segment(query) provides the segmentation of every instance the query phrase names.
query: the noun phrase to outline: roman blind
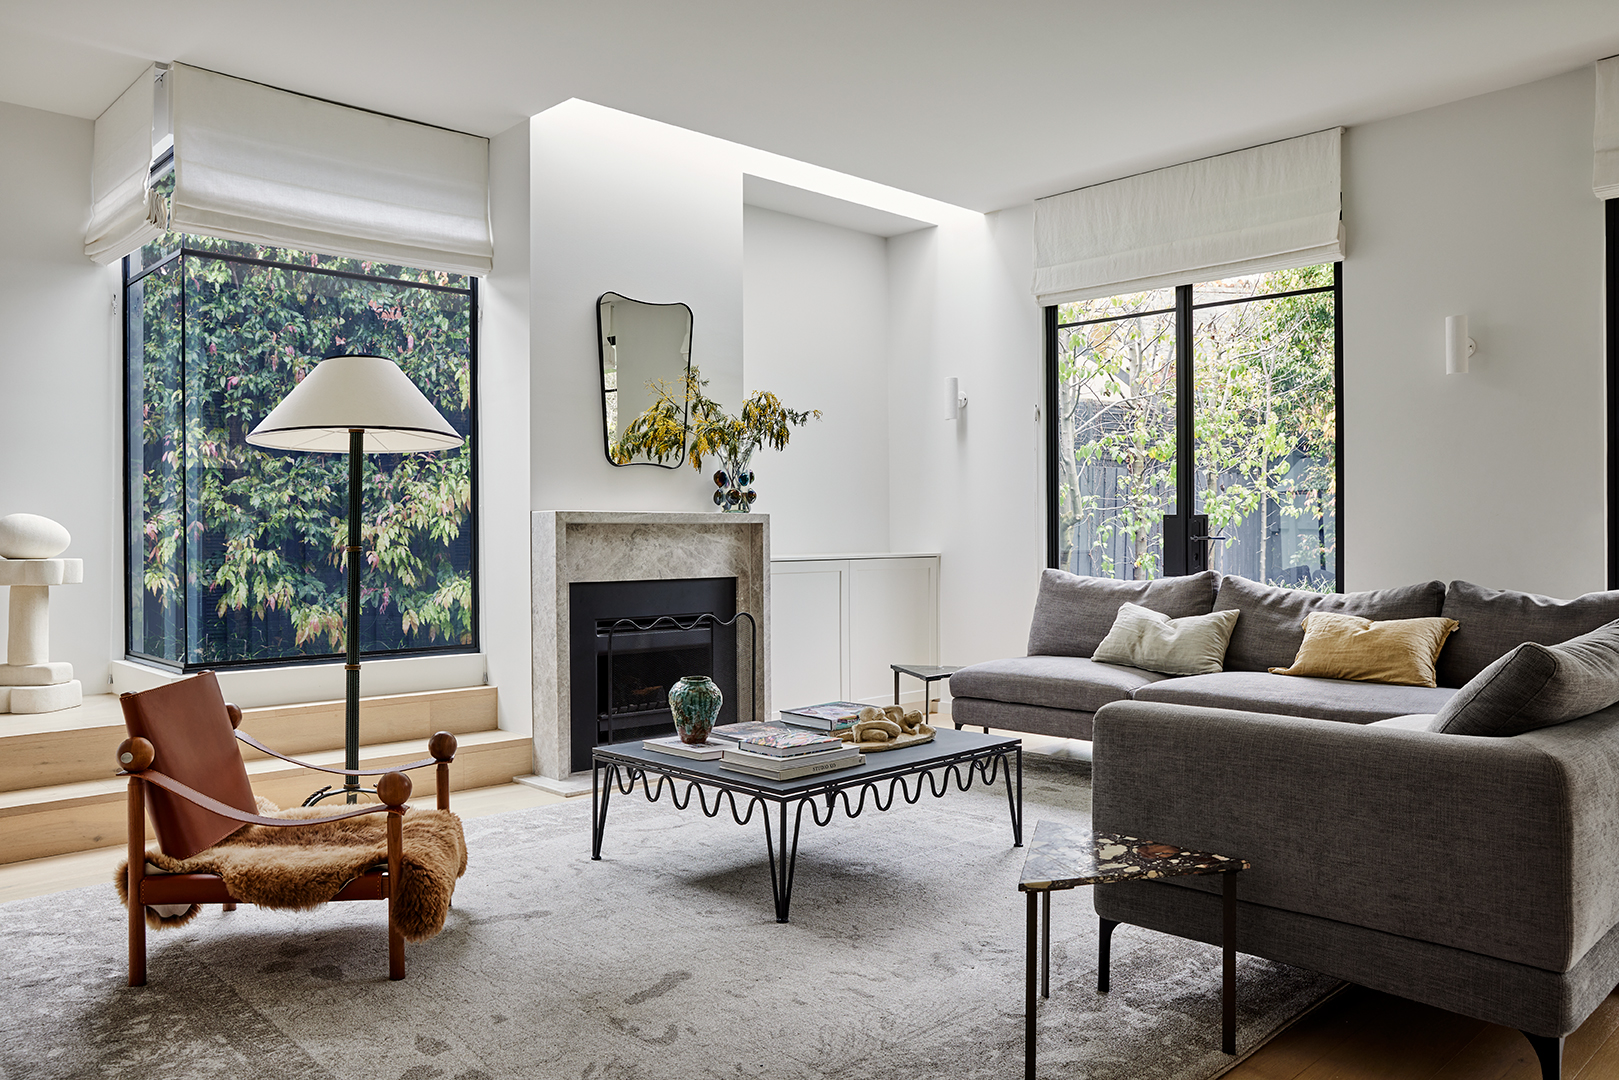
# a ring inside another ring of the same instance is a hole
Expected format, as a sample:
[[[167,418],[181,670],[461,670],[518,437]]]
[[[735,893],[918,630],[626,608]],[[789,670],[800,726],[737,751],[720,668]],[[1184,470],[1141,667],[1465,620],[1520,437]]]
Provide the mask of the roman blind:
[[[488,140],[354,109],[176,63],[172,72],[175,173],[169,228],[231,239],[468,274],[485,274],[491,269],[492,247],[488,214]]]
[[[1284,268],[1335,261],[1343,257],[1340,154],[1342,128],[1333,129],[1149,172],[1037,200],[1034,218],[1036,257],[1033,290],[1042,306]]]
[[[91,215],[85,238],[84,254],[101,263],[112,263],[163,233],[168,218],[163,200],[150,189],[149,177],[156,147],[166,143],[167,127],[166,109],[166,66],[152,65],[95,121],[91,176]]]
[[[1598,61],[1596,65],[1596,107],[1595,118],[1593,191],[1598,197],[1604,199],[1619,198],[1619,56]]]

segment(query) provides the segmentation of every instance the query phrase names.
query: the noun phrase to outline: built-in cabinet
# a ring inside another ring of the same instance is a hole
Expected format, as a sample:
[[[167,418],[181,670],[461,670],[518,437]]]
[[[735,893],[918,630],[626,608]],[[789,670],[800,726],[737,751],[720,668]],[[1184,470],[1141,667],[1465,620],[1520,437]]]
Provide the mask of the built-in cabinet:
[[[893,699],[894,681],[890,663],[938,664],[938,598],[940,557],[936,554],[864,554],[781,557],[771,561],[771,648],[772,700],[776,708],[834,700],[888,703]],[[922,701],[921,684],[907,677],[901,686],[905,704]]]

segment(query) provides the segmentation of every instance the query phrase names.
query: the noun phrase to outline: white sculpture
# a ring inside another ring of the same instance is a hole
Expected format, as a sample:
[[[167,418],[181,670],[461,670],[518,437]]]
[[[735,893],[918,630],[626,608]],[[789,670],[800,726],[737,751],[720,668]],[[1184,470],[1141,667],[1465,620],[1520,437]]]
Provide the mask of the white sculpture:
[[[70,534],[60,523],[32,514],[14,514],[0,519],[0,586],[10,586],[8,638],[6,664],[0,664],[0,712],[45,713],[74,707],[82,704],[82,688],[69,663],[48,662],[49,587],[83,582],[83,560],[55,558],[70,544]]]

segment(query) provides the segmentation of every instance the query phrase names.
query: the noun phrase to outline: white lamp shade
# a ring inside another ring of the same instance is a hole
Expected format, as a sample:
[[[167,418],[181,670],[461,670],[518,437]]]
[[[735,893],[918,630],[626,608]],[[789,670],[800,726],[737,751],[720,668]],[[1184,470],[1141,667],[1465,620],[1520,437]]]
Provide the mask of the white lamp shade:
[[[384,356],[350,355],[325,358],[245,437],[248,443],[266,448],[332,453],[348,452],[350,430],[363,429],[365,453],[402,453],[452,449],[464,440],[394,362]]]

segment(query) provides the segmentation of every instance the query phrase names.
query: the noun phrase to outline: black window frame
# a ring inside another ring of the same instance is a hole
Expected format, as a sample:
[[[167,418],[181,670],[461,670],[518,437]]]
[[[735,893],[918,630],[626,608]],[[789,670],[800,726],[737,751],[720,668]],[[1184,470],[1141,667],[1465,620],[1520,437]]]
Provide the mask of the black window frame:
[[[1060,548],[1060,489],[1058,461],[1059,341],[1062,329],[1091,322],[1174,313],[1175,319],[1176,437],[1176,501],[1178,537],[1165,536],[1166,566],[1170,543],[1188,544],[1195,497],[1193,469],[1185,467],[1193,460],[1193,312],[1208,308],[1300,295],[1330,292],[1333,296],[1334,324],[1333,368],[1335,421],[1334,444],[1334,472],[1335,592],[1344,593],[1344,474],[1343,261],[1334,261],[1332,285],[1262,294],[1239,299],[1193,304],[1194,290],[1202,281],[1176,285],[1174,307],[1066,324],[1058,322],[1059,304],[1044,307],[1044,395],[1046,491],[1046,567],[1058,568]],[[1612,328],[1609,335],[1610,454],[1609,463],[1610,538],[1615,537],[1614,515],[1616,478],[1615,455],[1619,417],[1615,388],[1619,357]],[[1619,290],[1615,286],[1614,262],[1619,255],[1619,200],[1609,201],[1608,229],[1610,329],[1619,317]],[[1619,566],[1619,556],[1610,539],[1610,581]]]
[[[344,660],[345,651],[259,659],[219,660],[198,663],[174,661],[135,650],[128,608],[132,577],[138,570],[132,563],[128,534],[134,510],[129,480],[130,410],[131,385],[129,356],[130,288],[156,271],[190,255],[325,276],[464,294],[469,298],[468,354],[470,407],[468,413],[468,436],[472,443],[469,465],[471,492],[468,537],[470,555],[469,572],[471,586],[470,641],[409,649],[361,649],[361,659],[401,659],[414,657],[473,654],[481,651],[480,481],[482,448],[479,432],[480,395],[479,368],[481,316],[479,277],[468,274],[468,287],[463,288],[252,257],[187,246],[185,233],[173,251],[131,276],[133,254],[123,257],[120,297],[120,335],[122,366],[121,426],[123,454],[121,477],[123,512],[122,547],[124,568],[122,597],[125,659],[181,673],[209,670],[247,670],[335,663]],[[185,304],[181,304],[181,336],[184,340]],[[169,160],[167,156],[154,167],[154,176]]]
[[[1607,589],[1619,589],[1619,198],[1605,199],[1605,373],[1607,414],[1606,437],[1606,525]]]

